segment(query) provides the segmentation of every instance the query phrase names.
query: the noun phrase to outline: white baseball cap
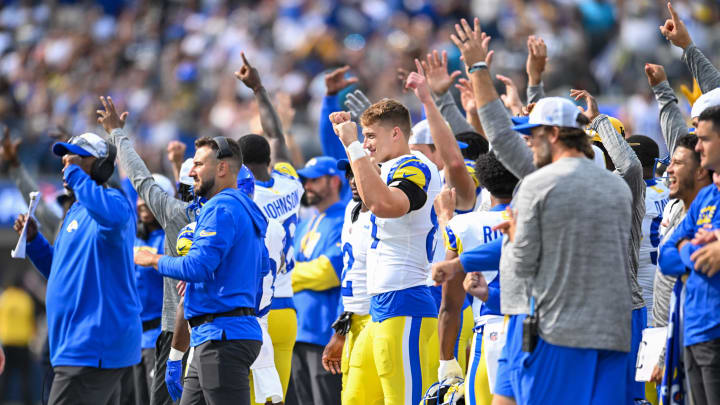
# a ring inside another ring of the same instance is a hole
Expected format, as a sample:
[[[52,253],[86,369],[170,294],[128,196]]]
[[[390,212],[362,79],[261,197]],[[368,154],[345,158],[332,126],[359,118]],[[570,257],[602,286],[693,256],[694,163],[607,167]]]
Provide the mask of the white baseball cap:
[[[527,123],[516,125],[512,129],[526,135],[531,135],[531,129],[542,125],[552,126],[578,128],[582,130],[582,126],[577,122],[577,118],[580,112],[575,104],[566,98],[558,97],[546,97],[537,102],[529,115]]]
[[[98,158],[103,158],[108,156],[108,144],[103,138],[96,134],[87,132],[71,138],[68,142],[58,142],[53,145],[52,150],[55,155],[59,156],[63,156],[67,154],[76,154],[80,156],[87,157],[92,156]]]
[[[691,118],[699,117],[702,112],[707,108],[720,105],[720,87],[719,87],[701,95],[695,102],[692,107],[691,112]]]
[[[180,183],[190,186],[194,186],[194,179],[188,175],[191,170],[193,165],[193,159],[188,157],[183,163],[180,170],[179,177]]]
[[[175,188],[172,182],[165,176],[161,174],[155,173],[151,175],[155,181],[167,194],[171,196],[171,197],[175,195]]]
[[[435,145],[429,128],[429,125],[426,118],[416,124],[412,128],[412,134],[409,139],[408,142],[409,145]],[[460,149],[464,149],[468,147],[468,143],[457,141]]]

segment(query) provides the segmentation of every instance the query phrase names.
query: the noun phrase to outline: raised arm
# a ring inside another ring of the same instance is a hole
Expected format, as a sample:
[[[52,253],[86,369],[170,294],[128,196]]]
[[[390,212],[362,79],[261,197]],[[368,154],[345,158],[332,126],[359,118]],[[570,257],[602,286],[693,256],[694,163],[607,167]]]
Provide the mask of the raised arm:
[[[678,138],[688,133],[687,125],[678,105],[678,100],[669,84],[664,69],[661,65],[645,64],[645,72],[660,109],[659,115],[662,135],[667,145],[669,153],[672,157]]]
[[[684,23],[679,17],[669,1],[667,5],[670,16],[660,28],[661,34],[667,38],[673,45],[683,49],[682,59],[689,69],[692,75],[697,81],[703,93],[707,92],[720,86],[720,73],[697,47],[693,43],[688,31]]]
[[[530,35],[527,40],[528,56],[526,62],[526,72],[528,76],[527,99],[528,104],[536,102],[545,97],[544,88],[542,81],[542,73],[544,72],[547,59],[547,47],[542,38]]]
[[[331,72],[325,75],[325,81],[327,90],[326,95],[323,101],[319,123],[319,133],[323,154],[338,159],[347,159],[344,146],[335,134],[333,126],[328,117],[335,112],[341,111],[337,94],[342,90],[351,85],[357,83],[358,78],[345,78],[345,74],[349,71],[350,67],[346,65]]]
[[[440,55],[436,49],[431,53],[427,54],[427,61],[422,62],[428,84],[435,100],[435,104],[452,130],[453,134],[456,134],[475,130],[462,114],[454,100],[451,93],[448,91],[453,82],[462,73],[459,71],[455,71],[449,74],[447,68],[447,52],[445,51]]]
[[[476,198],[474,182],[467,170],[460,148],[452,133],[432,99],[429,86],[424,76],[424,70],[419,61],[415,60],[417,71],[409,74],[406,86],[414,90],[415,94],[424,106],[431,135],[435,146],[444,164],[445,179],[448,186],[456,189],[456,208],[465,211],[474,208]]]
[[[168,195],[155,181],[144,162],[134,149],[130,140],[126,135],[123,129],[126,113],[124,113],[122,118],[118,115],[110,97],[106,100],[101,97],[105,110],[98,112],[99,116],[98,121],[110,135],[109,140],[116,146],[118,163],[125,172],[138,194],[147,204],[149,208],[162,227],[166,228],[173,218],[180,216],[186,216],[186,208],[188,204]]]
[[[126,197],[118,190],[101,186],[95,183],[95,181],[76,164],[68,163],[64,169],[64,180],[73,191],[77,199],[87,210],[92,219],[101,225],[108,228],[116,228],[125,224],[133,217],[132,209]]]
[[[263,86],[257,69],[250,65],[246,58],[244,53],[241,53],[243,61],[243,65],[239,70],[235,72],[235,77],[240,80],[249,88],[253,91],[259,108],[261,124],[263,131],[268,138],[271,148],[271,157],[272,163],[285,162],[290,162],[290,155],[286,144],[280,119],[274,108],[265,88]]]
[[[487,68],[481,67],[469,74],[472,84],[479,116],[488,139],[499,160],[512,174],[521,179],[536,170],[533,161],[532,152],[520,135],[512,130],[512,123],[503,104],[499,98]],[[481,31],[478,18],[474,22],[474,28],[470,27],[466,20],[461,20],[462,26],[456,24],[456,31],[457,35],[453,34],[451,38],[461,51],[465,61],[470,66],[487,61],[489,53],[488,48],[490,37]]]
[[[167,151],[168,155],[168,159],[172,166],[173,176],[176,183],[180,183],[180,173],[186,150],[186,145],[182,142],[174,140],[168,144]]]

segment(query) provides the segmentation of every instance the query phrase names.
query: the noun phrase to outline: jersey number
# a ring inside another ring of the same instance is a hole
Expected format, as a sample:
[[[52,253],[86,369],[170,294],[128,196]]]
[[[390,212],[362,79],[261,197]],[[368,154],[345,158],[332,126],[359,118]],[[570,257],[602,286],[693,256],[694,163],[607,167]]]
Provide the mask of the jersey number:
[[[353,296],[352,287],[352,281],[345,281],[346,276],[347,272],[351,269],[354,263],[354,258],[352,249],[352,245],[349,243],[345,243],[342,248],[344,265],[343,270],[341,276],[341,296],[351,297]]]

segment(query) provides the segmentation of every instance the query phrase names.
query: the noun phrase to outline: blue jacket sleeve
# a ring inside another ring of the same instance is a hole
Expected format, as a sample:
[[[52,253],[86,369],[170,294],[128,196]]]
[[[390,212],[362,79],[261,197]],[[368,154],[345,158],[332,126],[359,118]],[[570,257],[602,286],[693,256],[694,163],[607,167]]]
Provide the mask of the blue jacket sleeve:
[[[73,191],[78,201],[87,209],[89,214],[96,222],[105,227],[110,228],[115,228],[119,226],[124,226],[133,216],[132,209],[127,199],[120,191],[98,185],[94,180],[77,165],[70,165],[64,172],[64,179]]]
[[[489,243],[484,244],[460,254],[459,258],[465,272],[498,270],[500,263],[500,257],[502,246],[502,238],[499,238]]]
[[[485,304],[491,311],[497,313],[501,313],[500,298],[500,286],[488,286],[488,299]]]
[[[323,155],[330,156],[336,159],[348,159],[344,147],[335,133],[329,120],[329,115],[334,112],[340,111],[339,103],[337,95],[333,95],[331,96],[325,96],[324,100],[323,100],[319,122],[320,141],[322,147]]]
[[[41,233],[38,233],[34,240],[26,245],[26,252],[32,262],[41,274],[48,280],[50,274],[54,250],[53,247]]]
[[[191,282],[203,282],[213,280],[216,270],[231,248],[242,249],[242,245],[232,246],[235,238],[235,226],[221,226],[225,224],[232,224],[236,223],[232,215],[221,206],[206,207],[210,210],[203,212],[198,222],[194,235],[193,243],[186,256],[177,257],[162,256],[158,264],[158,270],[162,275],[176,279]]]

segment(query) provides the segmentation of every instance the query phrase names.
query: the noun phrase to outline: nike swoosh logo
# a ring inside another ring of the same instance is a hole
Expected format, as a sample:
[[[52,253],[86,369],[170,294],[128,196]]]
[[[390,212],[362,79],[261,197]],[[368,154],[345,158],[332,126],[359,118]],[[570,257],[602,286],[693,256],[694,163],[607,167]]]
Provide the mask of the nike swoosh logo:
[[[203,230],[199,232],[199,236],[202,237],[212,236],[216,235],[216,232],[210,232]]]
[[[416,173],[413,173],[409,174],[403,174],[403,178],[406,178],[416,175]]]

